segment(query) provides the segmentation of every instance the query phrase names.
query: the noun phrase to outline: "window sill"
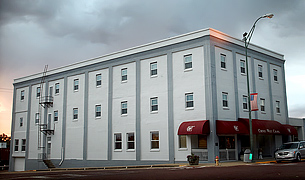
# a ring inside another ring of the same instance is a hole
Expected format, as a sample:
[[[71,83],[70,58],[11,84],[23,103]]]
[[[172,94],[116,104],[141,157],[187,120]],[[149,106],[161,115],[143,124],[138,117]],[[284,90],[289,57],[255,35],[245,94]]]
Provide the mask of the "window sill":
[[[101,119],[101,115],[100,117],[95,117],[95,120]]]
[[[243,76],[247,76],[247,74],[243,73],[240,74]]]
[[[190,108],[185,108],[185,111],[194,110],[194,107],[188,107]]]
[[[150,78],[157,78],[159,76],[157,75],[151,75]]]
[[[184,73],[185,72],[193,71],[193,68],[187,68],[189,69],[184,69]]]
[[[127,152],[135,152],[135,149],[127,149]]]
[[[121,117],[127,117],[129,115],[125,114],[121,114]]]
[[[223,107],[223,110],[230,110],[230,108],[228,107]]]
[[[243,112],[249,112],[249,110],[247,109],[243,109]]]
[[[221,68],[222,71],[227,71],[227,69],[225,68]]]
[[[122,149],[114,149],[114,152],[122,152]]]
[[[263,77],[259,77],[259,80],[264,80],[264,78]]]
[[[160,149],[150,149],[150,152],[160,152]]]
[[[103,85],[100,85],[96,86],[96,88],[101,88],[102,86]]]
[[[281,113],[276,113],[276,115],[281,116]]]
[[[77,122],[79,120],[77,119],[73,119],[72,122]]]
[[[266,112],[265,111],[261,111],[261,114],[266,114]]]
[[[125,81],[121,81],[121,84],[127,83],[129,81],[127,80],[123,80]]]
[[[279,82],[278,81],[274,81],[274,83],[279,84]]]
[[[79,90],[74,90],[74,93],[79,92]]]
[[[151,111],[150,114],[158,114],[158,111]]]
[[[187,148],[179,148],[178,151],[187,151],[189,149]]]

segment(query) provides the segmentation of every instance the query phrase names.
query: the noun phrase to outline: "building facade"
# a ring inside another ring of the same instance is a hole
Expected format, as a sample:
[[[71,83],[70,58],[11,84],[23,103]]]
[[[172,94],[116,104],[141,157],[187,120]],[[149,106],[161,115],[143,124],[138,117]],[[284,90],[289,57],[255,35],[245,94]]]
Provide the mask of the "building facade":
[[[238,160],[240,152],[249,146],[248,113],[245,64],[244,42],[211,28],[193,32],[132,48],[58,68],[14,80],[11,156],[10,171],[41,169],[47,168],[42,160],[50,160],[55,167],[85,167],[150,164],[184,162],[190,153],[199,154],[201,162],[214,162],[215,156],[220,156],[220,160]],[[259,111],[253,112],[255,155],[261,149],[264,156],[273,156],[273,151],[283,142],[297,135],[294,128],[289,125],[285,82],[284,59],[282,55],[252,44],[249,45],[249,68],[251,92],[257,92]]]

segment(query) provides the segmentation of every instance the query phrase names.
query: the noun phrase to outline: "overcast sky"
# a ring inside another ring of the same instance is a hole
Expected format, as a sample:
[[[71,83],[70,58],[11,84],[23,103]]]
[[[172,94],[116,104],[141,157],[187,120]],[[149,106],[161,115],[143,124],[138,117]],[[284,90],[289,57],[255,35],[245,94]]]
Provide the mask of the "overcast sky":
[[[289,113],[289,117],[305,117],[305,27],[305,0],[299,0],[288,1],[284,0],[171,0],[34,0],[0,0],[0,133],[10,134],[13,87],[13,79],[37,73],[43,71],[44,65],[48,64],[50,69],[103,55],[109,53],[151,42],[201,29],[210,27],[223,32],[231,36],[241,39],[244,32],[249,31],[254,22],[258,17],[267,13],[272,13],[276,15],[271,19],[263,19],[259,21],[250,43],[252,43],[279,53],[285,56],[286,81]]]

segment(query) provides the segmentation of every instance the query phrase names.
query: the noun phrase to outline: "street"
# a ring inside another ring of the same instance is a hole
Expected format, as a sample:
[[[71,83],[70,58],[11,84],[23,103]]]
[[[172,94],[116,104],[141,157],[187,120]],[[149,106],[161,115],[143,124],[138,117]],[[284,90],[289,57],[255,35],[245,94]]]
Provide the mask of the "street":
[[[29,179],[87,179],[85,180],[95,179],[120,180],[118,179],[132,180],[137,179],[154,180],[167,179],[165,180],[175,179],[192,180],[201,179],[208,180],[221,179],[221,180],[225,179],[256,180],[256,179],[263,180],[271,180],[275,179],[282,180],[301,179],[305,179],[305,162],[291,163],[285,163],[247,164],[235,166],[221,166],[217,167],[213,166],[209,167],[205,167],[204,165],[196,167],[190,167],[186,166],[182,167],[160,168],[132,169],[108,170],[104,170],[68,171],[50,171],[35,172],[31,171],[27,172],[0,172],[0,179],[16,179],[20,180]]]

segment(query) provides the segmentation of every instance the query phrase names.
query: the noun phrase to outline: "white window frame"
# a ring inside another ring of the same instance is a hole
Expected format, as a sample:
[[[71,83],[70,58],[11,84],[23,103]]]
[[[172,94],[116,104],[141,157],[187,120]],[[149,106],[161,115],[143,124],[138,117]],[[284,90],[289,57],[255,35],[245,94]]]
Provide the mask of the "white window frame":
[[[265,103],[265,99],[264,98],[260,98],[260,109],[262,113],[265,113],[266,112],[265,107],[266,109]]]
[[[97,104],[96,106],[95,104],[95,118],[101,118],[102,114],[102,109],[101,104]]]
[[[277,69],[273,69],[273,78],[274,82],[278,82],[278,73]]]
[[[160,132],[158,131],[150,131],[150,150],[153,151],[159,151],[160,149]],[[154,142],[158,142],[158,148],[153,148],[152,142],[153,143]],[[153,133],[158,133],[158,139],[153,139]]]
[[[19,150],[19,139],[15,139],[14,144],[14,152],[18,152]]]
[[[228,109],[229,108],[228,99],[228,93],[226,92],[222,92],[222,105],[224,109]],[[225,104],[226,101],[226,106]],[[225,97],[227,98],[224,98]]]
[[[126,101],[122,101],[121,104],[121,115],[123,116],[128,114],[128,102]],[[126,113],[125,114],[125,110],[126,108]],[[126,107],[125,106],[126,103]],[[123,112],[124,110],[124,114]]]
[[[55,83],[55,95],[58,95],[60,92],[60,84],[59,83]]]
[[[185,93],[185,108],[188,109],[194,109],[194,93],[190,92],[192,93]],[[192,100],[189,100],[188,97],[191,96],[192,98]],[[189,103],[192,103],[192,106],[188,106]]]
[[[275,105],[276,104],[275,108],[276,106],[276,113],[279,114],[281,113],[280,106],[280,101],[276,101]]]
[[[73,84],[73,89],[75,92],[79,91],[79,79],[74,79]]]
[[[25,152],[26,150],[26,139],[22,139],[21,148],[21,152]]]
[[[150,63],[150,76],[152,77],[156,77],[158,75],[158,71],[157,62],[154,62]]]
[[[77,121],[78,119],[79,113],[78,108],[73,108],[73,121]]]
[[[24,122],[23,121],[23,117],[20,117],[19,122],[19,126],[22,127]]]
[[[99,73],[97,74],[96,75],[96,87],[101,87],[102,85],[102,75],[103,74]]]
[[[243,110],[246,111],[248,110],[248,96],[244,95],[243,96],[243,104],[242,102],[243,106]],[[245,107],[246,105],[246,109]]]
[[[246,64],[245,60],[241,59],[240,62],[240,71],[242,75],[245,75],[246,73]],[[243,71],[244,71],[244,72],[243,73]]]
[[[158,97],[154,97],[150,99],[150,111],[153,112],[158,112],[159,107],[158,106]],[[153,108],[157,107],[156,108],[156,109]],[[156,105],[155,103],[156,101]]]
[[[121,82],[127,82],[128,78],[128,69],[126,68],[122,68],[121,71]]]
[[[178,138],[178,144],[179,150],[187,150],[187,135],[179,135]],[[185,139],[185,147],[182,147],[181,140],[182,137],[186,138]]]
[[[227,69],[226,56],[225,54],[220,54],[220,63],[221,67],[220,65],[221,69]],[[224,63],[224,68],[223,66]]]
[[[123,145],[122,138],[123,140],[122,133],[114,133],[114,151],[122,151]],[[116,148],[116,144],[119,143],[120,144],[120,148]],[[120,135],[120,141],[118,138],[117,140],[117,135]]]
[[[54,116],[53,120],[54,122],[58,122],[58,110],[54,111],[54,113],[53,118]]]
[[[192,55],[193,54],[186,54],[188,55],[184,55],[184,70],[189,70],[193,69],[192,62],[192,58],[193,60]],[[189,66],[191,67],[188,67]]]
[[[36,90],[36,98],[40,98],[41,91],[41,87],[37,87]]]
[[[25,90],[21,90],[21,94],[20,99],[22,101],[24,101],[25,97]]]
[[[128,132],[130,133],[126,133],[126,142],[127,140],[126,147],[127,151],[134,151],[135,149],[135,133],[133,132]],[[130,135],[133,134],[133,140],[131,139],[130,141],[129,136]],[[129,148],[129,144],[132,143],[133,144],[133,148]]]
[[[263,65],[258,64],[258,77],[261,79],[263,79]]]
[[[35,113],[35,124],[39,124],[40,116],[40,114],[39,113]]]

